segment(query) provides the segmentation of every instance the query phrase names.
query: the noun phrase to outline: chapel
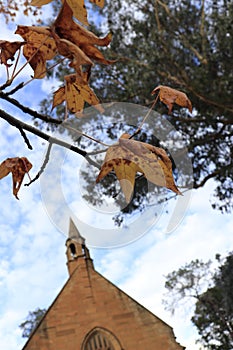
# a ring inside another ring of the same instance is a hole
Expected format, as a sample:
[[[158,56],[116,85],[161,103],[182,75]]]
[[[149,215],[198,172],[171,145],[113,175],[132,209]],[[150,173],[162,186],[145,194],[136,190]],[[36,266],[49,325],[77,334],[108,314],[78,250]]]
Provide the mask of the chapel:
[[[116,286],[95,270],[94,265],[84,240],[71,218],[68,238],[66,242],[67,265],[69,274],[69,278],[37,326],[24,346],[22,350],[181,350],[185,348],[176,342],[175,336],[171,327]]]

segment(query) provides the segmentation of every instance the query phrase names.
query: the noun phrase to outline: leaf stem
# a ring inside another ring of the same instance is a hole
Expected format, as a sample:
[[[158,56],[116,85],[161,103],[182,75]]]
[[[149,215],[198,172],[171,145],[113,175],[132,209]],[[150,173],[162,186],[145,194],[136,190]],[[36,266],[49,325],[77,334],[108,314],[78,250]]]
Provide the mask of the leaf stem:
[[[146,114],[139,126],[133,135],[131,135],[129,139],[133,138],[136,135],[140,132],[142,127],[146,120],[149,116],[151,112],[156,104],[158,100],[159,94],[158,94],[155,99],[152,105]]]
[[[21,47],[20,45],[18,52],[15,64],[13,70],[11,77],[11,79],[9,80],[13,81],[15,72],[18,64],[21,52]]]
[[[94,137],[88,135],[77,129],[71,127],[67,125],[63,125],[65,124],[63,122],[62,126],[67,129],[76,133],[80,134],[80,136],[83,136],[89,139],[106,147],[109,147],[113,145],[107,144],[99,140],[94,138]]]
[[[59,64],[63,62],[61,61],[64,61],[66,58],[65,57],[61,59],[50,67],[44,71],[40,73],[40,74],[37,78],[33,77],[23,84],[23,88],[24,87],[34,80],[37,79],[42,75],[55,67]]]
[[[41,43],[34,53],[32,55],[20,69],[16,72],[14,76],[12,75],[11,81],[13,81],[13,79],[15,79],[18,74],[19,76],[19,74],[26,66],[35,56],[39,51],[40,49],[44,44],[49,37],[49,34]]]

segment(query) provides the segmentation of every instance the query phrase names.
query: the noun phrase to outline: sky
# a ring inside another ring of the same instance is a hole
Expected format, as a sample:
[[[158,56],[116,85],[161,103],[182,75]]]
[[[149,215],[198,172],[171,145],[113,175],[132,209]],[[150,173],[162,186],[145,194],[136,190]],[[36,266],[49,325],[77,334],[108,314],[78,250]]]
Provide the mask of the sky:
[[[18,326],[24,321],[28,313],[38,307],[48,308],[68,278],[68,272],[66,267],[65,244],[68,232],[69,216],[73,217],[81,234],[87,238],[96,270],[166,322],[173,328],[177,341],[190,350],[200,350],[200,345],[194,343],[198,336],[190,321],[194,304],[189,304],[187,308],[181,308],[172,316],[163,308],[162,299],[166,291],[164,287],[165,277],[168,273],[197,258],[206,261],[214,258],[216,253],[226,256],[233,248],[232,215],[223,215],[211,208],[210,199],[213,188],[213,182],[207,182],[205,187],[184,197],[185,206],[180,205],[183,209],[176,226],[168,230],[172,215],[177,208],[177,201],[170,201],[168,214],[166,207],[161,207],[159,218],[152,220],[152,210],[148,210],[146,215],[129,224],[130,230],[119,230],[115,233],[121,238],[118,245],[115,240],[105,243],[94,240],[100,231],[105,233],[112,229],[108,210],[101,212],[83,202],[81,195],[82,187],[79,177],[80,168],[84,167],[84,160],[79,156],[66,151],[64,152],[58,147],[54,147],[51,162],[41,179],[28,187],[22,186],[19,193],[19,202],[12,196],[12,181],[10,175],[0,181],[0,345],[1,349],[12,350],[21,349],[25,341]],[[32,135],[28,135],[33,146],[33,150],[28,150],[17,129],[11,127],[4,121],[0,119],[0,162],[9,157],[26,156],[34,166],[30,172],[32,177],[38,172],[43,161],[47,144]],[[15,97],[36,109],[42,96],[50,90],[53,82],[43,82],[30,83],[24,92],[20,90]],[[0,101],[0,108],[12,113],[16,117],[22,118],[21,112]],[[13,38],[11,34],[14,26],[9,29],[2,23],[1,39]],[[32,72],[27,68],[20,78],[25,81]],[[0,72],[0,84],[4,83],[2,66]],[[24,23],[24,19],[19,15],[15,22]],[[30,118],[26,116],[24,120],[31,124]],[[25,176],[24,184],[29,182]]]

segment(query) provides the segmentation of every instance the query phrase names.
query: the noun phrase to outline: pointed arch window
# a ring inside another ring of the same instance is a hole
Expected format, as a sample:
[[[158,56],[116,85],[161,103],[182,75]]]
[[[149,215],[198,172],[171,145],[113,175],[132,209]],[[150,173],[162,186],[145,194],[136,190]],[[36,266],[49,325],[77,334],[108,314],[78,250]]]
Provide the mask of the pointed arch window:
[[[105,329],[97,327],[90,332],[88,334],[85,338],[83,343],[82,350],[123,350],[117,338],[110,332]]]

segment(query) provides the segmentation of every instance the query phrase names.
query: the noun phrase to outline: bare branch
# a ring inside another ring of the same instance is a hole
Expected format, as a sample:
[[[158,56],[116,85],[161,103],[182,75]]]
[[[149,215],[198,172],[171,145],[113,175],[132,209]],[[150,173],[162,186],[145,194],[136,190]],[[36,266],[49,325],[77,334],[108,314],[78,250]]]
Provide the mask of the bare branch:
[[[224,173],[224,171],[228,169],[232,169],[232,164],[227,164],[229,165],[223,166],[221,168],[214,171],[208,174],[207,176],[203,178],[201,182],[194,184],[194,188],[196,189],[204,186],[207,181],[212,178],[213,178],[222,173]]]
[[[32,116],[48,123],[58,124],[56,125],[58,125],[62,123],[62,121],[54,118],[48,117],[50,116],[43,115],[23,105],[17,101],[17,100],[10,97],[5,93],[1,91],[0,92],[0,98],[1,98],[16,106],[17,107],[25,113],[26,113]]]
[[[38,179],[44,171],[49,161],[50,154],[52,147],[52,143],[49,143],[47,151],[45,157],[44,161],[41,167],[41,168],[37,174],[29,183],[25,184],[25,186],[29,186],[30,185]]]
[[[31,150],[33,149],[32,145],[31,145],[29,140],[25,132],[21,126],[16,127],[19,129],[20,133],[29,149]]]
[[[36,128],[21,121],[8,114],[4,111],[0,109],[0,117],[8,122],[8,123],[17,128],[21,128],[28,131],[41,138],[51,143],[53,143],[69,149],[76,153],[77,153],[79,154],[86,158],[87,152],[62,140],[55,138],[54,137],[47,134]]]

